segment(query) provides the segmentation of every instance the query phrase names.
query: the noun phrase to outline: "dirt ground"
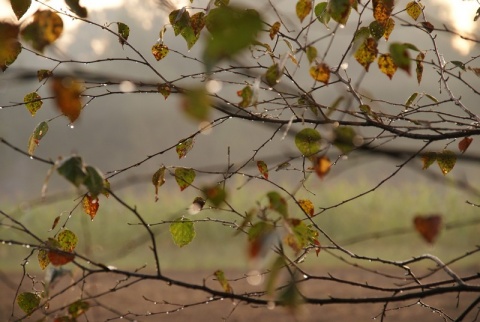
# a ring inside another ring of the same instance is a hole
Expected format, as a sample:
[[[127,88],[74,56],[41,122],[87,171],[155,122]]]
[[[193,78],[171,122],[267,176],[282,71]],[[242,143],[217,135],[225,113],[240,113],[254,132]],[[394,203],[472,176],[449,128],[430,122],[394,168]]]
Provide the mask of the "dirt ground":
[[[271,308],[254,306],[241,303],[235,304],[231,300],[209,299],[209,295],[199,291],[193,291],[155,281],[142,281],[138,282],[134,279],[123,280],[123,276],[111,274],[91,276],[85,283],[81,283],[62,293],[62,295],[51,301],[49,311],[53,311],[78,299],[82,291],[84,295],[98,295],[104,292],[109,294],[87,300],[91,306],[85,315],[79,317],[76,321],[226,321],[234,322],[243,321],[274,321],[279,322],[302,321],[362,321],[381,320],[382,304],[334,305],[304,305],[294,314],[282,307]],[[385,321],[449,321],[449,317],[454,319],[477,298],[480,294],[453,294],[426,298],[418,305],[419,298],[405,302],[388,304]],[[312,281],[301,286],[301,291],[306,295],[319,298],[338,297],[355,297],[359,298],[374,294],[378,296],[387,296],[392,294],[387,292],[377,293],[360,288],[320,280]],[[16,321],[23,316],[16,304],[12,315],[12,300],[21,275],[6,279],[6,274],[0,280],[0,321]],[[329,273],[340,279],[366,283],[370,285],[391,285],[392,281],[378,275],[356,269],[313,271],[319,276],[328,276]],[[170,278],[202,284],[205,279],[206,286],[222,289],[213,277],[211,272],[172,272],[164,274]],[[255,290],[255,287],[247,285],[244,279],[230,282],[235,294],[247,290]],[[80,278],[74,275],[63,278],[53,289],[51,295],[62,291],[68,283]],[[237,271],[226,271],[225,276],[230,279],[240,278],[244,273]],[[473,321],[480,309],[477,304],[465,321]],[[461,272],[463,276],[477,273],[480,269],[472,268]],[[26,321],[38,321],[43,315],[37,312]],[[28,277],[22,290],[31,290],[32,282]],[[64,314],[66,310],[56,312],[55,317]],[[448,276],[440,274],[439,279],[444,279]],[[116,285],[117,291],[110,292]],[[480,283],[477,279],[470,283]],[[37,278],[41,281],[40,273]],[[438,312],[435,308],[443,310]],[[53,318],[45,320],[53,321]]]

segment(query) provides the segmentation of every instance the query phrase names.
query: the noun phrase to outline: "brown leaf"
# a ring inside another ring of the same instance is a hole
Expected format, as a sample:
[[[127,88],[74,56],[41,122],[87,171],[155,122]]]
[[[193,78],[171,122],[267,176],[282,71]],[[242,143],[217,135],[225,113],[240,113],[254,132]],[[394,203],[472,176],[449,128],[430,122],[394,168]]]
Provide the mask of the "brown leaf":
[[[376,21],[378,21],[380,24],[385,25],[390,17],[391,13],[392,13],[394,4],[394,0],[373,0],[373,15]]]
[[[439,233],[441,228],[442,222],[442,215],[436,215],[420,216],[420,215],[415,217],[413,222],[415,228],[420,234],[428,243],[433,244]]]
[[[473,138],[469,137],[465,137],[459,142],[458,147],[462,154],[463,153],[468,149],[473,140]]]
[[[316,173],[320,178],[321,179],[323,179],[330,170],[331,164],[330,160],[327,156],[323,156],[316,159],[314,165],[314,169]]]
[[[82,201],[83,209],[86,214],[90,216],[91,220],[93,220],[99,208],[99,202],[98,198],[93,198],[89,195],[85,195]]]
[[[60,16],[55,12],[47,10],[39,10],[33,14],[33,21],[26,26],[21,32],[23,38],[32,45],[34,49],[40,52],[43,52],[44,48],[52,43],[59,38],[63,31],[63,22]]]
[[[79,116],[81,112],[82,107],[82,103],[80,98],[83,88],[81,84],[78,80],[68,77],[54,77],[51,81],[51,87],[57,106],[62,113],[69,118],[70,122],[74,122]]]
[[[434,32],[432,31],[436,28],[429,22],[422,22],[422,25],[429,33]]]
[[[271,39],[272,41],[278,33],[280,29],[281,25],[280,22],[276,21],[271,27],[269,31],[269,35]]]

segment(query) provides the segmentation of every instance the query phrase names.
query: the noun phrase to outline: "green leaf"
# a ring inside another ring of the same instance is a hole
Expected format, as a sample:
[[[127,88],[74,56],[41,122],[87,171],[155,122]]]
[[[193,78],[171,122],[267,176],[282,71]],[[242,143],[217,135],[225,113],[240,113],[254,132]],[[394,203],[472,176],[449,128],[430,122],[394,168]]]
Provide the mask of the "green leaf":
[[[73,156],[61,162],[61,165],[57,169],[58,173],[64,177],[73,184],[77,187],[84,183],[87,176],[87,172],[86,171],[81,157],[77,156]]]
[[[309,46],[306,48],[306,52],[307,58],[310,64],[316,59],[318,54],[317,49],[313,46]]]
[[[374,21],[370,23],[369,28],[370,33],[374,39],[378,41],[381,37],[382,38],[385,32],[385,25],[382,24],[375,20]]]
[[[85,171],[87,175],[83,183],[86,187],[92,198],[95,199],[98,195],[102,193],[104,189],[104,180],[103,176],[99,170],[91,166],[86,166]]]
[[[158,92],[163,96],[165,100],[168,98],[171,93],[171,87],[167,84],[159,84],[157,87]]]
[[[39,82],[43,80],[52,76],[53,74],[53,72],[49,70],[43,69],[41,69],[37,71],[37,77],[39,81]]]
[[[168,45],[167,47],[166,45],[159,43],[157,43],[152,46],[151,51],[156,60],[159,61],[166,57],[168,55],[169,51]]]
[[[58,235],[57,237],[58,245],[60,249],[66,252],[71,252],[75,249],[78,242],[78,239],[76,235],[71,231],[66,229],[67,230],[62,230]]]
[[[188,168],[176,168],[175,171],[175,178],[177,183],[180,188],[181,191],[185,190],[188,187],[192,184],[196,176],[196,174],[195,170]]]
[[[335,146],[341,151],[345,154],[349,152],[355,147],[354,143],[354,139],[356,136],[355,130],[351,127],[347,126],[340,126],[335,129],[335,138],[333,144]]]
[[[182,140],[177,144],[176,149],[177,154],[179,158],[180,159],[185,157],[189,151],[193,148],[194,142],[194,138],[187,138],[189,139]]]
[[[194,226],[194,223],[190,220],[186,218],[178,218],[175,222],[170,224],[169,230],[171,235],[174,242],[177,246],[182,247],[188,245],[194,238],[196,234]]]
[[[72,318],[76,318],[81,315],[85,313],[89,308],[90,306],[88,302],[81,300],[77,300],[77,301],[73,303],[68,306],[68,312]]]
[[[63,22],[60,16],[55,12],[47,10],[38,10],[33,16],[33,21],[22,29],[21,34],[24,40],[30,43],[33,48],[39,52],[43,52],[44,48],[52,43],[59,38],[63,31]]]
[[[326,26],[328,27],[328,24],[331,18],[329,13],[328,12],[327,7],[328,3],[326,2],[321,2],[317,4],[314,9],[314,12],[319,22],[320,22]]]
[[[253,43],[257,36],[257,34],[262,28],[262,20],[259,14],[253,10],[246,10],[229,6],[222,6],[211,10],[206,17],[206,26],[211,34],[207,39],[203,55],[203,59],[206,64],[207,72],[210,72],[217,63],[224,59],[229,59],[239,52]]]
[[[436,103],[438,103],[438,99],[433,96],[429,94],[425,94],[425,96],[431,100]]]
[[[257,167],[259,171],[265,179],[268,179],[269,175],[268,167],[267,166],[265,162],[260,160],[261,161],[257,161]]]
[[[435,152],[428,152],[424,154],[421,157],[423,165],[422,169],[424,170],[430,167],[437,159],[437,153]]]
[[[461,69],[464,71],[466,71],[466,69],[465,64],[459,61],[451,61],[452,64]]]
[[[35,116],[36,112],[42,107],[43,103],[40,96],[35,92],[31,92],[33,93],[26,94],[24,98],[24,102],[26,107],[32,116]]]
[[[305,224],[304,221],[294,218],[289,218],[286,222],[290,228],[289,231],[291,231],[286,238],[286,243],[297,253],[314,242],[312,241],[315,240],[318,235],[318,233],[310,227]]]
[[[321,143],[321,135],[317,130],[309,128],[305,128],[296,134],[295,139],[295,143],[299,151],[306,157],[310,157],[314,155],[320,151]]]
[[[30,315],[33,311],[39,307],[41,298],[36,294],[29,292],[23,292],[18,295],[16,300],[19,307],[28,315]]]
[[[162,186],[165,182],[165,172],[166,168],[163,166],[153,174],[152,178],[152,182],[155,187],[155,201],[158,201],[158,188]]]
[[[419,93],[415,92],[410,95],[410,96],[407,100],[405,104],[406,108],[411,107],[412,104],[417,97]]]
[[[122,46],[123,46],[128,39],[130,31],[130,30],[129,26],[121,22],[117,22],[117,29],[119,36],[119,41]]]
[[[377,45],[378,45],[377,41],[373,38],[369,37],[370,38],[365,39],[358,48],[355,53],[355,58],[365,69],[368,72],[370,64],[376,59],[378,52]]]
[[[411,60],[408,52],[407,49],[411,48],[406,44],[396,43],[392,43],[389,47],[389,51],[392,58],[394,62],[398,67],[406,72],[410,75],[410,68]]]
[[[288,209],[286,201],[279,193],[273,191],[266,194],[269,200],[269,207],[280,214],[285,218],[289,217],[288,216]]]
[[[233,290],[231,286],[225,276],[224,272],[222,270],[218,270],[214,272],[214,274],[216,278],[222,287],[225,292],[229,293],[233,293]]]
[[[217,207],[225,201],[227,196],[225,190],[221,187],[218,185],[214,185],[216,186],[212,186],[204,188],[203,191],[205,198],[206,199],[210,201],[215,207]]]
[[[253,95],[253,91],[251,86],[247,85],[242,90],[237,92],[237,95],[241,97],[243,99],[242,100],[239,104],[240,107],[244,108],[248,107],[252,103]]]
[[[271,87],[272,87],[279,83],[280,79],[283,74],[283,70],[279,70],[279,64],[275,63],[269,67],[266,72],[265,77],[265,82]]]
[[[273,242],[277,242],[272,239],[275,234],[275,227],[270,222],[261,221],[254,224],[248,231],[248,235],[249,247],[248,252],[249,258],[257,258],[261,255],[265,254],[268,249],[272,246]]]
[[[12,9],[18,20],[20,20],[23,15],[27,12],[31,5],[32,1],[30,0],[10,0],[10,2]]]
[[[298,0],[297,4],[296,5],[296,14],[297,16],[300,20],[300,22],[303,22],[304,18],[311,12],[312,8],[312,0]]]
[[[48,257],[48,251],[44,249],[40,249],[37,256],[40,268],[43,270],[49,265],[50,261]]]
[[[172,11],[169,15],[169,20],[173,27],[175,36],[178,36],[186,27],[190,26],[190,17],[189,13],[186,9],[185,6],[184,8]]]
[[[443,174],[445,175],[451,171],[454,167],[456,163],[457,158],[454,152],[447,150],[443,150],[442,152],[438,153],[437,152],[437,157],[436,159],[439,166]]]
[[[204,121],[208,121],[210,115],[211,105],[211,100],[206,89],[202,87],[186,91],[183,97],[182,107],[186,114],[193,119],[201,122]]]
[[[65,2],[71,11],[81,18],[86,18],[88,14],[86,8],[81,6],[79,2],[81,2],[78,0],[65,0]]]
[[[333,20],[343,25],[347,23],[351,10],[351,0],[331,0],[328,2],[327,11],[328,13]]]
[[[36,148],[39,144],[39,141],[45,136],[48,131],[49,128],[47,123],[46,122],[42,122],[37,125],[29,139],[28,146],[28,154],[33,155]]]

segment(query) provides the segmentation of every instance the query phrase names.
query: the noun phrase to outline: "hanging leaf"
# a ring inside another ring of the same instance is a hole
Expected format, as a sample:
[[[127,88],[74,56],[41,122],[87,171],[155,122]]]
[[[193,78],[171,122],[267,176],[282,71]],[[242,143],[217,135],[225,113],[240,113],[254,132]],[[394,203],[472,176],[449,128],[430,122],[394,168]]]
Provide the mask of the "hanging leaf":
[[[119,42],[122,46],[123,47],[129,36],[130,30],[129,26],[124,23],[120,22],[117,22],[117,29]]]
[[[59,38],[63,31],[63,21],[57,13],[47,10],[39,10],[33,14],[33,21],[28,24],[21,32],[23,39],[27,42],[31,44],[34,49],[40,52],[43,52],[44,48],[52,43]]]
[[[266,194],[269,200],[269,208],[277,212],[283,216],[284,218],[288,218],[288,209],[286,201],[279,193],[273,191]]]
[[[416,21],[421,14],[424,7],[422,3],[414,1],[410,1],[406,6],[406,11],[409,16],[414,20]]]
[[[329,158],[327,156],[323,156],[318,158],[317,158],[314,163],[314,168],[315,172],[318,176],[322,180],[330,170],[331,166],[331,162]]]
[[[300,22],[303,22],[304,18],[311,12],[312,8],[312,0],[298,0],[297,4],[296,5],[296,14],[297,16],[300,20]]]
[[[46,122],[42,122],[37,125],[29,139],[28,146],[28,154],[33,155],[36,148],[39,144],[41,139],[45,136],[48,131],[49,128],[47,123]]]
[[[278,171],[286,169],[290,166],[290,163],[288,162],[284,162],[279,165],[277,167],[275,171]]]
[[[210,115],[211,105],[211,100],[206,89],[202,87],[186,91],[183,97],[183,101],[182,105],[183,109],[187,115],[193,119],[201,122],[208,121]]]
[[[355,147],[354,140],[356,136],[356,132],[355,131],[352,127],[346,126],[340,126],[334,129],[335,138],[333,142],[333,145],[337,147],[341,152],[345,154],[350,152]]]
[[[268,168],[265,162],[263,161],[257,161],[257,167],[259,171],[262,175],[264,178],[268,180],[269,175]]]
[[[165,84],[159,84],[157,87],[158,92],[163,96],[165,100],[168,98],[171,93],[171,87],[169,85]]]
[[[276,237],[275,227],[270,223],[264,221],[260,221],[253,225],[248,231],[248,255],[250,259],[263,258],[273,244],[276,243]]]
[[[0,22],[0,68],[3,72],[13,63],[21,52],[22,48],[21,44],[18,40],[19,28],[18,26],[7,22]]]
[[[454,152],[447,150],[443,150],[442,152],[438,153],[437,154],[437,162],[443,174],[445,175],[451,171],[454,168],[457,158]]]
[[[37,71],[37,77],[40,83],[43,80],[48,78],[52,76],[53,75],[52,71],[44,69],[41,69]]]
[[[430,33],[432,33],[435,28],[434,25],[429,22],[426,21],[421,23],[424,28]]]
[[[207,38],[203,55],[203,60],[206,64],[207,73],[222,60],[231,58],[236,54],[253,43],[263,26],[262,20],[259,14],[254,10],[246,10],[230,6],[222,6],[211,10],[206,17],[206,27],[212,36]]]
[[[41,299],[37,294],[29,292],[23,292],[18,295],[16,300],[19,307],[28,315],[29,315],[39,307]]]
[[[379,69],[391,79],[395,73],[397,69],[397,67],[393,61],[390,54],[383,54],[378,57],[378,63]]]
[[[152,178],[152,182],[155,187],[155,202],[158,201],[158,188],[162,186],[165,182],[165,172],[166,168],[163,166],[153,174]]]
[[[304,221],[294,218],[290,218],[285,221],[288,228],[287,229],[290,233],[286,235],[285,240],[286,244],[292,248],[295,252],[299,252],[306,247],[313,243],[313,241],[318,235],[318,233],[310,227],[306,225]]]
[[[10,2],[12,9],[18,20],[20,20],[23,15],[27,12],[31,5],[32,1],[30,0],[10,0]]]
[[[377,42],[374,38],[368,37],[370,38],[365,39],[361,45],[358,48],[355,53],[355,58],[365,69],[368,72],[369,67],[372,62],[376,59],[378,52],[377,46]]]
[[[410,75],[410,66],[411,60],[409,54],[407,50],[411,47],[407,44],[394,43],[389,46],[389,51],[392,58],[394,62],[398,67],[406,72]]]
[[[182,247],[188,245],[194,238],[196,234],[193,222],[186,218],[180,218],[174,221],[176,222],[170,224],[169,229],[171,235],[174,242],[177,246]]]
[[[79,2],[81,1],[77,0],[65,0],[65,2],[69,8],[70,12],[71,11],[81,18],[86,18],[88,15],[87,10],[86,8],[81,6]]]
[[[329,79],[330,75],[330,69],[328,65],[324,63],[323,63],[318,64],[318,65],[310,67],[309,74],[310,72],[311,77],[317,81],[321,82],[325,84],[328,84]]]
[[[182,140],[177,144],[176,149],[177,154],[179,158],[180,159],[186,157],[187,153],[193,148],[194,142],[194,138],[187,138],[189,139]]]
[[[151,51],[156,60],[159,61],[166,57],[168,55],[169,51],[169,47],[163,44],[157,43],[154,46],[153,44]]]
[[[376,20],[374,20],[374,21],[370,23],[369,28],[370,33],[373,38],[378,41],[379,39],[383,37],[386,29],[386,24],[382,24],[380,23]]]
[[[425,97],[429,98],[431,100],[436,103],[438,103],[438,99],[433,96],[429,94],[425,94]]]
[[[104,180],[103,176],[99,170],[91,166],[86,166],[85,169],[87,175],[83,183],[87,189],[92,198],[95,198],[104,191]]]
[[[345,26],[347,22],[351,11],[351,5],[352,1],[350,0],[336,0],[334,1],[330,1],[328,2],[327,11],[328,15],[335,21]]]
[[[175,171],[175,178],[177,183],[180,188],[181,191],[185,190],[188,187],[192,184],[195,178],[196,174],[195,170],[188,168],[176,168]]]
[[[253,95],[253,91],[251,86],[247,85],[241,91],[237,91],[237,95],[242,98],[242,100],[239,104],[240,107],[244,108],[248,107],[252,103]]]
[[[283,74],[283,70],[284,69],[280,70],[279,66],[276,62],[268,68],[265,75],[265,81],[268,85],[272,87],[279,83],[280,79]]]
[[[75,255],[69,252],[65,251],[62,250],[59,243],[56,239],[49,238],[47,242],[47,245],[51,248],[48,252],[48,259],[50,263],[54,266],[61,266],[66,264],[72,261],[75,257]]]
[[[428,216],[416,216],[413,221],[416,231],[420,233],[420,234],[428,243],[433,244],[440,232],[442,224],[442,215],[430,215]]]
[[[468,70],[472,71],[477,77],[480,77],[480,68],[473,68],[469,66],[468,65]]]
[[[233,290],[225,276],[224,272],[222,270],[218,270],[214,272],[214,274],[216,278],[226,293],[233,293]]]
[[[97,198],[93,198],[89,195],[85,195],[82,200],[82,204],[84,212],[88,215],[89,215],[91,219],[92,221],[95,217],[99,208],[99,199]]]
[[[312,46],[308,46],[306,49],[306,52],[307,58],[310,64],[317,58],[318,53],[316,48]]]
[[[419,86],[422,79],[424,67],[423,66],[423,61],[425,57],[425,54],[421,52],[417,55],[416,60],[416,75]]]
[[[190,206],[188,210],[188,211],[190,215],[194,215],[200,212],[203,208],[206,202],[202,197],[196,197]]]
[[[374,19],[380,23],[380,24],[385,25],[390,17],[393,10],[394,4],[394,0],[373,0],[373,13]]]
[[[48,251],[44,249],[39,249],[38,255],[37,257],[39,264],[40,267],[43,271],[50,263],[50,261],[48,257]]]
[[[473,140],[473,138],[469,137],[465,137],[458,143],[458,147],[462,154],[466,151],[472,142]]]
[[[269,31],[269,35],[271,39],[272,41],[278,33],[280,29],[281,25],[281,23],[277,21],[271,27]]]
[[[431,165],[437,160],[437,153],[435,152],[428,152],[424,154],[421,157],[423,165],[423,170],[427,169]]]
[[[449,63],[451,63],[457,67],[458,67],[464,71],[466,71],[466,69],[465,64],[459,61],[452,61]]]
[[[327,9],[328,3],[326,2],[321,2],[317,4],[314,9],[314,12],[319,22],[320,22],[326,26],[328,29],[328,24],[331,18],[329,13]]]
[[[59,78],[60,77],[55,77],[51,79],[51,87],[53,94],[55,97],[56,104],[60,111],[66,116],[67,116],[72,123],[78,118],[81,112],[82,107],[82,103],[80,97],[83,90],[83,87],[79,81],[75,79],[67,77]]]
[[[310,157],[314,155],[320,151],[321,143],[321,135],[317,130],[309,128],[305,128],[296,134],[295,139],[295,143],[299,151],[306,157]]]
[[[405,104],[406,109],[407,108],[411,107],[414,101],[417,97],[419,93],[415,92],[410,95],[410,96],[407,100]]]
[[[73,156],[63,161],[57,169],[58,173],[64,177],[73,184],[77,187],[84,183],[87,176],[87,173],[82,160],[80,156]]]
[[[184,6],[182,9],[175,10],[170,13],[169,16],[169,20],[173,27],[175,36],[177,36],[181,33],[183,29],[187,28],[190,24],[190,17],[189,13]]]
[[[389,18],[386,23],[385,28],[384,37],[387,42],[389,38],[395,27],[395,20],[394,20],[391,18]]]
[[[298,202],[300,206],[305,213],[311,217],[314,216],[314,206],[312,202],[310,200],[306,199],[299,199]]]
[[[68,306],[68,312],[72,318],[76,318],[83,314],[88,310],[90,306],[88,302],[81,300],[77,300],[77,301],[73,303]]]
[[[205,26],[205,13],[203,12],[199,12],[191,16],[190,20],[190,24],[193,30],[195,36],[197,40],[199,36],[201,31]]]
[[[73,251],[76,247],[78,240],[77,236],[71,231],[67,229],[65,229],[60,232],[57,237],[58,245],[60,249],[66,252],[73,252]]]
[[[223,203],[226,199],[227,196],[225,190],[218,185],[214,185],[216,186],[207,187],[203,189],[203,194],[204,192],[205,199],[209,200],[215,207],[217,207]]]
[[[35,116],[36,112],[42,107],[43,103],[40,96],[35,92],[31,92],[33,93],[26,94],[24,98],[24,102],[26,107],[32,116]]]

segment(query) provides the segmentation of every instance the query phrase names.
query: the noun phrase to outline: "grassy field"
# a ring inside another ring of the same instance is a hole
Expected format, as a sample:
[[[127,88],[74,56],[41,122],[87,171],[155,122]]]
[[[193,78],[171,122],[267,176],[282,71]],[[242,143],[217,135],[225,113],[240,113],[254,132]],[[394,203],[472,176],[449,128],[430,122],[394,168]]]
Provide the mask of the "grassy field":
[[[450,228],[451,224],[477,220],[479,209],[464,203],[468,197],[453,188],[432,186],[418,183],[414,185],[386,186],[360,198],[329,210],[315,218],[315,222],[329,235],[341,245],[354,238],[395,229],[404,229],[404,233],[393,236],[367,239],[345,247],[357,254],[394,260],[403,260],[425,253],[430,253],[446,261],[473,249],[480,243],[479,224]],[[149,224],[157,237],[161,268],[178,270],[244,268],[249,264],[246,254],[247,240],[245,234],[234,236],[235,230],[225,221],[240,224],[241,218],[229,212],[206,210],[194,216],[189,216],[186,209],[195,196],[195,192],[174,193],[165,197],[155,204],[152,192],[138,199],[133,191],[122,191],[121,195],[132,206],[136,205],[139,212]],[[153,270],[153,260],[148,237],[134,215],[111,198],[107,199],[101,197],[100,210],[93,221],[78,208],[67,218],[77,202],[69,199],[29,208],[20,209],[2,203],[2,210],[10,214],[44,240],[51,236],[68,220],[66,227],[76,233],[79,239],[77,251],[98,262],[123,268],[141,267],[145,264]],[[332,188],[319,187],[317,195],[305,194],[296,197],[310,199],[316,207],[329,207],[367,190],[372,187],[367,181],[353,184],[346,182],[338,183]],[[413,228],[412,220],[416,214],[442,214],[445,227],[434,245],[427,244]],[[192,243],[182,248],[177,247],[172,241],[168,228],[168,221],[183,215],[195,220],[196,236]],[[2,271],[18,270],[22,261],[32,252],[31,248],[16,246],[0,245],[0,258]],[[232,192],[229,200],[237,210],[246,211],[255,205],[255,201],[265,202],[264,193],[244,189]],[[343,264],[338,259],[323,251],[316,257],[313,252],[306,258],[305,265],[333,266]],[[0,229],[1,238],[21,241],[27,243],[33,240],[17,230],[7,227],[8,221],[4,220]],[[459,264],[468,265],[478,262],[478,256],[471,256]],[[28,261],[34,271],[38,266],[35,253]],[[53,232],[49,231],[55,218],[61,214],[59,224]],[[293,203],[289,202],[290,214],[300,213]],[[320,240],[324,247],[330,243],[321,235]]]

